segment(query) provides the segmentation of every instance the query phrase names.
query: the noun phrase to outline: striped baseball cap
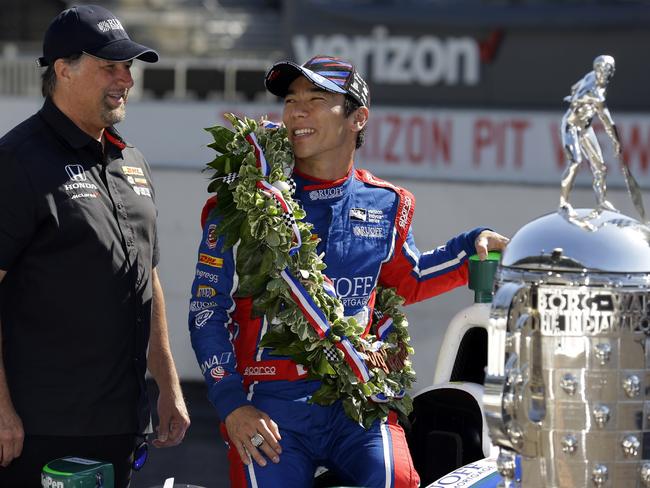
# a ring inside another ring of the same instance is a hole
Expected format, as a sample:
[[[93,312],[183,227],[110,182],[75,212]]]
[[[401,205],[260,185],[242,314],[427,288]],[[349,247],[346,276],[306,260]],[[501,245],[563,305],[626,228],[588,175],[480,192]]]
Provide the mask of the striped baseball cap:
[[[369,108],[370,102],[370,94],[367,84],[352,64],[338,57],[319,55],[312,58],[301,66],[291,61],[282,61],[275,64],[268,71],[265,78],[265,85],[268,91],[277,96],[282,97],[286,96],[290,84],[301,75],[305,77],[318,87],[330,92],[349,95],[361,105]]]

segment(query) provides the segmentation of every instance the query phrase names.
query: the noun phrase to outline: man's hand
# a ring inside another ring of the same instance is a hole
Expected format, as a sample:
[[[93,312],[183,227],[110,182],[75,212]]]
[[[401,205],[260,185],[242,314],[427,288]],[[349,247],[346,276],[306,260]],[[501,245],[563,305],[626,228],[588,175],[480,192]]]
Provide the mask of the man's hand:
[[[260,451],[275,463],[279,463],[279,456],[282,450],[278,442],[281,438],[277,424],[265,413],[252,406],[242,406],[232,411],[225,419],[225,424],[230,441],[234,444],[244,465],[248,465],[250,461],[249,455],[261,466],[268,464]],[[253,446],[252,439],[258,433],[264,438],[264,442],[258,447]]]
[[[22,422],[12,405],[0,407],[0,465],[6,467],[16,458],[22,453],[24,437],[24,431]]]
[[[475,242],[475,248],[480,260],[482,261],[486,259],[489,251],[503,251],[509,242],[509,238],[508,238],[490,230],[485,230],[480,233]]]
[[[161,391],[158,400],[158,410],[159,424],[156,428],[157,434],[157,438],[153,440],[152,444],[157,448],[170,447],[175,446],[181,443],[190,424],[189,416],[181,393],[174,391],[165,392]]]

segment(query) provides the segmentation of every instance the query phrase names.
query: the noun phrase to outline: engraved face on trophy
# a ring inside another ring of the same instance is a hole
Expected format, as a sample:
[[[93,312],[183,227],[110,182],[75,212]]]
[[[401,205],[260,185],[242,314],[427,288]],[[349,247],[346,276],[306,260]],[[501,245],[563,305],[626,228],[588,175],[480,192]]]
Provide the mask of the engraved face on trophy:
[[[593,69],[596,77],[596,81],[598,85],[603,86],[607,85],[607,84],[613,76],[615,72],[615,62],[613,57],[606,55],[602,55],[597,57],[594,61],[593,65]]]
[[[495,293],[490,316],[489,348],[484,405],[492,442],[502,450],[497,464],[505,486],[564,488],[583,487],[650,487],[650,340],[650,233],[638,185],[625,165],[621,164],[640,221],[619,213],[606,198],[606,162],[591,124],[594,117],[600,118],[614,146],[616,158],[620,156],[620,144],[614,123],[606,104],[606,88],[614,73],[614,60],[608,55],[594,59],[593,70],[573,85],[562,123],[562,135],[568,166],[562,180],[559,209],[524,225],[513,237],[505,251],[496,274]],[[575,173],[584,161],[592,171],[596,206],[592,209],[573,209],[569,199]],[[521,480],[512,479],[512,460],[518,457],[521,464]]]

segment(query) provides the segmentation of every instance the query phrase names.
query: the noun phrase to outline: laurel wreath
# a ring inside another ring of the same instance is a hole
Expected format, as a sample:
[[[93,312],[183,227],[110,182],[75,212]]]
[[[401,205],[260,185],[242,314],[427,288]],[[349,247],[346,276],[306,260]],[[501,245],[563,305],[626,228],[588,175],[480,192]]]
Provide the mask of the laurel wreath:
[[[312,401],[321,405],[329,405],[340,399],[348,416],[367,428],[377,419],[385,419],[391,409],[404,419],[412,410],[412,401],[408,394],[396,399],[395,393],[408,390],[416,378],[408,358],[399,370],[387,372],[367,363],[372,377],[365,383],[359,381],[339,350],[332,345],[346,336],[364,359],[369,358],[363,351],[382,350],[388,359],[401,353],[414,353],[409,344],[408,323],[400,308],[404,301],[392,288],[377,289],[376,312],[393,317],[393,328],[382,343],[372,335],[361,338],[366,324],[359,324],[354,318],[344,317],[341,301],[323,290],[325,264],[315,250],[319,241],[312,233],[313,225],[304,220],[305,212],[291,196],[290,176],[295,162],[285,127],[267,128],[253,120],[225,114],[233,129],[220,126],[207,128],[215,141],[208,145],[217,152],[217,157],[205,169],[212,172],[208,192],[217,194],[217,203],[209,217],[220,217],[217,233],[225,238],[224,250],[238,243],[236,264],[239,281],[236,297],[253,297],[253,310],[258,316],[266,315],[269,326],[259,346],[274,348],[274,354],[289,356],[308,370],[310,379],[320,380],[321,386],[312,397]],[[245,138],[251,131],[255,134],[271,169],[267,181],[280,190],[296,220],[303,244],[293,256],[289,254],[293,241],[293,233],[283,218],[281,209],[255,185],[265,177],[257,166],[253,147]],[[333,334],[321,340],[292,298],[288,286],[279,273],[288,266],[293,276],[298,278],[330,322]],[[389,398],[386,402],[374,402],[370,397],[382,393]]]

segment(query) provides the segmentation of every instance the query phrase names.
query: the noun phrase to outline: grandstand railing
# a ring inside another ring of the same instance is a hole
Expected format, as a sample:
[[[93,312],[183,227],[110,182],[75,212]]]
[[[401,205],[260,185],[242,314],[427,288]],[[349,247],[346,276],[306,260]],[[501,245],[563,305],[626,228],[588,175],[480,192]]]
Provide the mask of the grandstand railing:
[[[155,99],[200,100],[207,99],[231,102],[244,101],[268,101],[273,98],[264,89],[264,75],[272,63],[271,60],[246,58],[234,59],[168,58],[153,64],[136,62],[132,68],[135,84],[130,95],[134,99]],[[0,95],[9,96],[36,96],[40,94],[42,69],[37,67],[35,60],[36,56],[0,56]]]

